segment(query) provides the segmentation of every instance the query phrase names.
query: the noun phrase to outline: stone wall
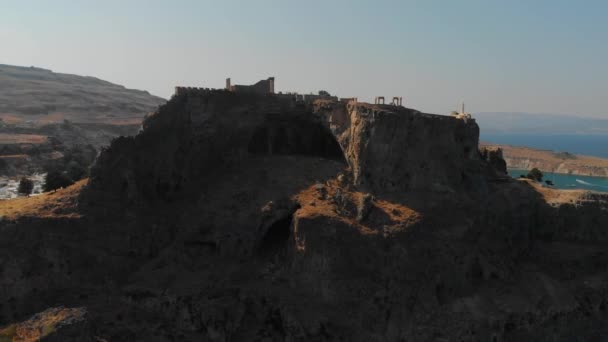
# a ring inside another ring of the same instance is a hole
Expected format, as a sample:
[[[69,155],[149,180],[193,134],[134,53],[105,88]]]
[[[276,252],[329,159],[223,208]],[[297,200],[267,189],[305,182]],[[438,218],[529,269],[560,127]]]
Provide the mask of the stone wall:
[[[247,93],[253,93],[261,95],[266,94],[274,94],[274,77],[271,77],[265,80],[261,80],[256,83],[252,85],[233,85],[229,87],[231,91]]]

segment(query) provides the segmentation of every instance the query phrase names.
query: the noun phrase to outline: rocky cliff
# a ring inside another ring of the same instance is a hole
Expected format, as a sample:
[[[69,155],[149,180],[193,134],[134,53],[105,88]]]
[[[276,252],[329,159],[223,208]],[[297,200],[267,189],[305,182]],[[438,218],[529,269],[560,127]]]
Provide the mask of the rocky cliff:
[[[400,107],[321,101],[309,106],[277,95],[258,96],[215,90],[193,89],[175,96],[144,122],[144,130],[137,137],[117,139],[101,153],[86,187],[66,189],[34,199],[0,202],[0,299],[0,323],[23,322],[50,307],[87,307],[86,330],[93,337],[110,341],[518,341],[593,340],[606,336],[608,292],[607,255],[608,198],[601,194],[543,189],[530,182],[508,179],[498,154],[478,152],[478,128],[475,121],[427,114]]]
[[[477,147],[478,143],[479,129],[474,120],[458,119],[452,117],[421,113],[415,110],[388,105],[347,104],[337,102],[317,101],[315,111],[325,117],[341,145],[352,170],[354,184],[374,191],[399,192],[415,190],[434,191],[482,190],[484,186],[482,177],[480,157]]]

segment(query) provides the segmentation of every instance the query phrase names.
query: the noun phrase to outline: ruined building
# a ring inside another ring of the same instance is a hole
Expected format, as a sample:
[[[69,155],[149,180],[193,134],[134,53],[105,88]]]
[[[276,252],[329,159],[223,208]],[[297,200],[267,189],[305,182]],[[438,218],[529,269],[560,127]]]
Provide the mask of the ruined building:
[[[230,78],[226,78],[224,90],[232,92],[262,95],[272,94],[283,100],[292,101],[296,103],[303,103],[311,106],[316,100],[340,101],[346,103],[352,102],[357,103],[358,99],[355,97],[341,98],[331,95],[326,92],[320,92],[317,94],[301,94],[297,92],[275,92],[275,77],[270,77],[264,80],[261,80],[252,85],[233,85]],[[175,95],[184,94],[196,94],[200,92],[204,92],[212,90],[208,88],[186,87],[179,86],[175,88]],[[403,97],[393,97],[390,105],[403,107]],[[385,99],[383,95],[375,98],[375,105],[385,104]]]
[[[274,84],[275,78],[270,76],[267,80],[261,80],[256,83],[252,85],[231,85],[231,78],[226,78],[226,85],[225,89],[230,91],[237,92],[244,92],[260,94],[275,94],[274,88]]]

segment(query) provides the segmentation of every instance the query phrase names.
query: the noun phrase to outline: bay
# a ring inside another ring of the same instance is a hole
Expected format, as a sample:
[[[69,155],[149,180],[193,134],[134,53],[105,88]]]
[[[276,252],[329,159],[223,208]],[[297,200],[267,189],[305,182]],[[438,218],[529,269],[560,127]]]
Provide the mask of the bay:
[[[555,188],[562,189],[581,189],[602,192],[608,192],[608,178],[604,177],[581,176],[577,175],[561,174],[547,172],[543,172],[543,184],[546,179],[553,182]],[[522,175],[527,175],[528,170],[514,169],[509,169],[508,172],[511,177],[518,178]]]

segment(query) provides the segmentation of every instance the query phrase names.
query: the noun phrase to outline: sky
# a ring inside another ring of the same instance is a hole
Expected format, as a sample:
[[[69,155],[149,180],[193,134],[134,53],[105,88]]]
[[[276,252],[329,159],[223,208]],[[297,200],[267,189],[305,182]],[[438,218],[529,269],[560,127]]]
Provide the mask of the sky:
[[[365,1],[351,0],[276,0],[237,1],[221,0],[0,0],[0,63],[47,68],[59,72],[93,76],[131,88],[144,89],[164,98],[170,98],[175,85],[221,88],[230,76],[235,84],[249,84],[274,75],[277,91],[317,92],[322,89],[342,97],[356,97],[371,102],[375,96],[403,96],[405,106],[426,112],[447,114],[464,100],[470,112],[522,112],[555,113],[607,118],[608,72],[608,0],[565,1],[561,0],[478,0]]]

